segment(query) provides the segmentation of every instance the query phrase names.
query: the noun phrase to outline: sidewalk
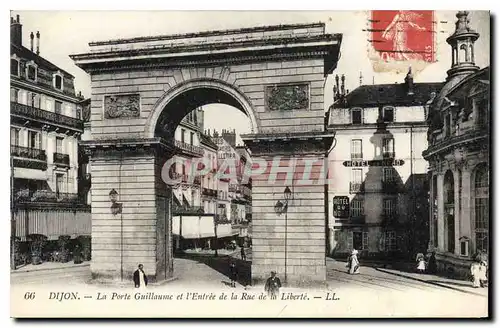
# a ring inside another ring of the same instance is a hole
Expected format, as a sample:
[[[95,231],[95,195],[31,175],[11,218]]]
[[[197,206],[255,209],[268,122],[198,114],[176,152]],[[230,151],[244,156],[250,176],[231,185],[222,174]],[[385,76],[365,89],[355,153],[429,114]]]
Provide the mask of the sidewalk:
[[[11,270],[11,274],[42,271],[53,270],[57,270],[70,269],[90,266],[90,262],[84,262],[80,264],[75,264],[71,261],[66,263],[54,262],[45,262],[38,265],[28,264],[24,266],[20,267],[15,270]]]

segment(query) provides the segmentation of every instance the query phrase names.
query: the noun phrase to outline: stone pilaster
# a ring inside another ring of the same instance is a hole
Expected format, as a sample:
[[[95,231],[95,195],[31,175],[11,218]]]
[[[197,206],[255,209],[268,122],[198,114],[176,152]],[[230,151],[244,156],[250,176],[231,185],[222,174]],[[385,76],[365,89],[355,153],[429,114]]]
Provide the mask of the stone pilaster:
[[[444,252],[445,250],[445,241],[444,237],[445,232],[444,211],[444,193],[443,195],[444,187],[444,175],[440,172],[437,176],[437,194],[438,216],[438,228],[437,232],[438,238],[438,250]]]
[[[460,227],[462,218],[461,217],[461,211],[460,209],[461,205],[460,192],[461,176],[461,172],[457,169],[453,170],[454,184],[454,242],[454,254],[460,254],[460,244],[458,239],[460,238]]]

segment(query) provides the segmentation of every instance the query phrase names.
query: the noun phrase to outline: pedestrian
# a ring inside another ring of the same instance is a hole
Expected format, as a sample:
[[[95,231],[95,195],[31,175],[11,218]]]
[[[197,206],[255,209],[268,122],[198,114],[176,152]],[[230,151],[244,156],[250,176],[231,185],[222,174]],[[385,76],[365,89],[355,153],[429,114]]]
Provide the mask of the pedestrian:
[[[275,271],[271,271],[271,277],[268,278],[265,285],[265,290],[270,298],[273,300],[277,299],[279,295],[279,290],[281,287],[281,283],[280,278],[276,277],[276,273]]]
[[[236,266],[234,262],[231,262],[230,267],[230,271],[231,287],[236,287],[236,282],[238,278],[238,274]]]
[[[80,247],[77,243],[73,251],[73,256],[74,264],[81,264],[83,262],[82,257],[82,252]]]
[[[241,259],[244,261],[246,261],[246,255],[244,246],[241,246]]]
[[[350,274],[359,274],[359,261],[357,257],[358,251],[355,249],[354,249],[351,254],[348,258],[348,261],[347,265],[349,275]]]
[[[437,266],[435,252],[433,251],[430,256],[428,260],[427,271],[427,272],[431,274],[435,274],[437,271]]]
[[[424,253],[418,253],[416,258],[417,266],[417,272],[421,274],[425,272],[426,266],[425,258],[423,254]]]
[[[479,281],[479,285],[483,288],[488,286],[487,269],[487,261],[483,260],[480,262],[479,269],[479,273],[478,277]]]
[[[147,286],[148,282],[147,276],[144,271],[143,266],[144,265],[140,264],[138,265],[138,269],[134,272],[133,277],[135,288],[139,288],[143,289]]]

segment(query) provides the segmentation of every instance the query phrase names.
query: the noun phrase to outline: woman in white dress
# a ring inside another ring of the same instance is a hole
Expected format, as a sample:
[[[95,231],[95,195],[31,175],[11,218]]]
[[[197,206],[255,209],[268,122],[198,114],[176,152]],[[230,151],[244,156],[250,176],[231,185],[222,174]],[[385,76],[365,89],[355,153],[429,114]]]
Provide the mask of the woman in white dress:
[[[347,268],[348,266],[348,273],[351,274],[359,274],[359,261],[357,257],[358,251],[354,249],[348,259]]]

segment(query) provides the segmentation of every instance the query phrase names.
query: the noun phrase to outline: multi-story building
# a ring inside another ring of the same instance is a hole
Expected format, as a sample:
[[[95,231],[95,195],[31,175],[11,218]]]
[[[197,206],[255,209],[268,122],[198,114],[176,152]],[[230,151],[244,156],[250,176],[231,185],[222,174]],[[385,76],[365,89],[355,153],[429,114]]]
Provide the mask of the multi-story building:
[[[479,38],[479,34],[469,27],[468,12],[457,12],[456,30],[447,40],[452,50],[452,64],[447,73],[448,77],[442,90],[435,96],[430,104],[429,113],[428,147],[422,155],[430,164],[430,247],[435,253],[439,271],[465,278],[470,272],[470,264],[478,252],[489,253],[490,231],[489,191],[490,153],[490,78],[489,67],[481,69],[475,64],[474,42]]]
[[[80,217],[78,208],[82,203],[78,196],[78,142],[83,131],[83,122],[81,118],[81,103],[84,97],[75,94],[74,78],[71,74],[47,60],[40,55],[40,33],[30,33],[30,49],[22,45],[23,32],[19,15],[15,18],[11,17],[10,76],[11,114],[11,141],[12,195],[16,210],[15,218],[17,228],[15,234],[23,240],[30,234],[41,234],[55,240],[61,234],[75,235],[82,234],[90,234],[90,214],[86,208]],[[45,213],[40,212],[41,207],[45,209]],[[30,220],[24,217],[29,214]]]
[[[408,255],[414,252],[424,252],[427,247],[428,234],[427,221],[427,163],[422,156],[422,151],[427,148],[426,139],[427,129],[425,107],[431,93],[441,90],[442,83],[414,83],[410,69],[403,83],[371,85],[363,85],[347,93],[344,86],[345,78],[341,78],[341,87],[337,76],[334,91],[336,100],[329,110],[327,130],[336,132],[336,145],[329,155],[328,215],[329,237],[329,254],[335,256],[344,256],[353,249],[359,250],[362,256],[387,256]]]

